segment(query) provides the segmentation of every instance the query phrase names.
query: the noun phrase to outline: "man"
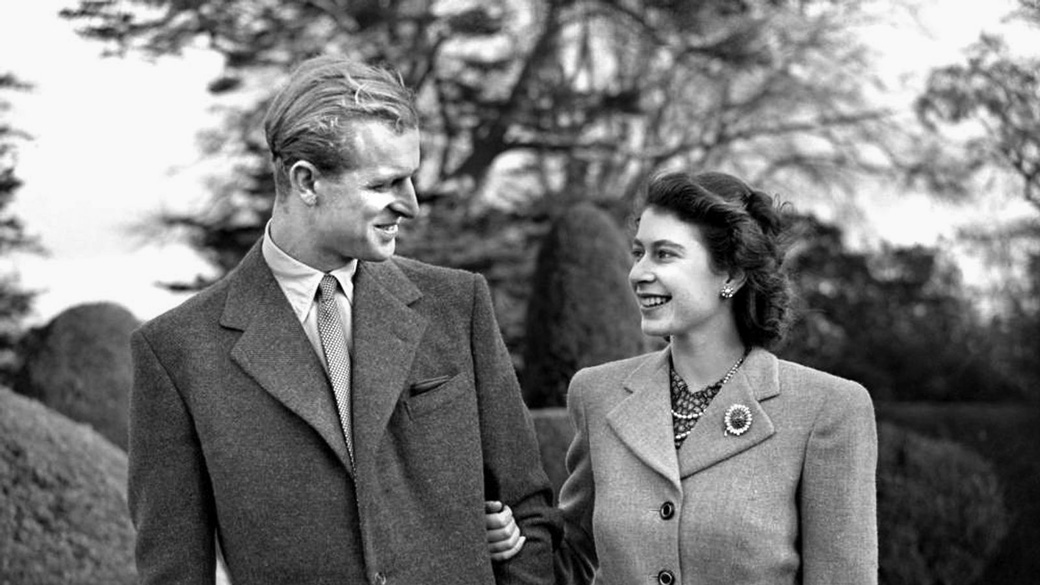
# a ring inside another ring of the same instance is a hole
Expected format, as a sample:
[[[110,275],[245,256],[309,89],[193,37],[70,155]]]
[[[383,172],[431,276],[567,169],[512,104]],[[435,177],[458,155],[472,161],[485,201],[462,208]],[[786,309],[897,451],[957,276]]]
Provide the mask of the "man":
[[[273,101],[264,122],[276,180],[276,201],[264,236],[228,276],[175,309],[147,323],[132,336],[135,376],[131,405],[129,504],[138,535],[136,556],[143,583],[213,583],[218,542],[232,583],[399,583],[404,584],[551,583],[551,548],[557,530],[549,483],[541,467],[533,429],[495,321],[486,282],[479,276],[393,256],[399,222],[419,212],[412,181],[420,163],[418,119],[411,93],[391,73],[336,57],[321,57],[304,62]],[[484,526],[484,500],[508,504],[528,543],[509,561],[491,564]]]

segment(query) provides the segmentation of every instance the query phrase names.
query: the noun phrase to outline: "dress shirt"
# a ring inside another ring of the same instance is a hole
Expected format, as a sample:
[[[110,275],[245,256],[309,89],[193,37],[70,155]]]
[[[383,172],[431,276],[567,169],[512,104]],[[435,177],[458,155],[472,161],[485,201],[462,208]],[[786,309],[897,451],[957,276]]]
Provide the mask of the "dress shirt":
[[[328,368],[318,329],[318,304],[317,293],[324,273],[313,268],[290,256],[275,243],[270,235],[270,221],[265,229],[265,234],[262,244],[262,255],[300,322],[311,344],[327,371]],[[353,288],[352,279],[357,267],[356,258],[345,265],[330,272],[338,281],[340,285],[335,297],[348,349],[352,352],[352,312]]]

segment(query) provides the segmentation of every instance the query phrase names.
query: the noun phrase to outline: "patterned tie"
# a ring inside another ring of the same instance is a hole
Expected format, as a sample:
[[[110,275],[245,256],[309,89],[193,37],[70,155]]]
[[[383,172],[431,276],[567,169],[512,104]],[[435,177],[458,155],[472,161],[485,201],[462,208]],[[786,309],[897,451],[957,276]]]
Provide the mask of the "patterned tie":
[[[351,372],[350,357],[346,341],[344,329],[335,301],[335,293],[339,285],[334,275],[325,274],[320,284],[319,294],[318,329],[328,368],[329,377],[332,385],[346,444],[352,465],[354,460],[351,406]]]

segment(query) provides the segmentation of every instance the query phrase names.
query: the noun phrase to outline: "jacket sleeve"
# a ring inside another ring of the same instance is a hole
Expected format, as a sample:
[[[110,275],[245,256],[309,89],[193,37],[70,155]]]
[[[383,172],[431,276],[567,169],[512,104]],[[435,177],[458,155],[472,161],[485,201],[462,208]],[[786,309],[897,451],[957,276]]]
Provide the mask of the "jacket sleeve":
[[[484,452],[483,459],[486,498],[501,500],[512,508],[514,517],[527,542],[518,555],[507,561],[493,564],[496,581],[500,584],[549,584],[553,583],[552,556],[554,541],[560,537],[558,515],[553,506],[551,485],[541,463],[538,445],[531,417],[522,399],[512,363],[495,320],[489,289],[483,277],[476,275],[474,281],[474,298],[471,340],[480,418],[480,430]]]
[[[188,408],[169,375],[142,331],[137,330],[131,339],[134,368],[133,386],[130,399],[130,425],[128,491],[128,502],[132,520],[137,530],[135,554],[140,584],[162,583],[211,584],[215,581],[214,513],[209,480],[204,467],[201,449]]]
[[[823,585],[840,582],[852,585],[875,585],[878,581],[878,552],[876,498],[877,437],[873,406],[869,394],[858,384],[833,389],[825,400],[816,418],[809,438],[802,481],[800,504],[802,539],[803,581],[805,585]]]
[[[593,470],[590,454],[588,428],[584,408],[584,395],[581,389],[582,372],[578,372],[571,381],[567,396],[568,413],[575,432],[566,457],[567,478],[561,489],[560,506],[564,524],[564,537],[555,555],[556,581],[560,584],[591,584],[598,564],[593,533],[592,523],[595,495]]]

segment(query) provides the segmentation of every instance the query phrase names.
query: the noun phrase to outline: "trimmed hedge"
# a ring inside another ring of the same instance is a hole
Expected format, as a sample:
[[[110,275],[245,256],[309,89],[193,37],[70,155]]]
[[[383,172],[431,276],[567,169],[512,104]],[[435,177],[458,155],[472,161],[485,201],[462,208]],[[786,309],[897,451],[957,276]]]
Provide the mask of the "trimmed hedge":
[[[89,427],[74,422],[36,402],[0,386],[0,494],[4,503],[0,506],[0,583],[27,585],[64,585],[72,583],[129,584],[136,580],[133,559],[134,532],[127,513],[126,494],[127,463],[125,454]]]
[[[880,561],[880,582],[885,585],[922,585],[971,584],[977,581],[1009,530],[1010,518],[1004,503],[1001,485],[990,463],[972,450],[951,441],[932,439],[888,423],[879,423],[878,501]]]
[[[573,206],[557,219],[542,242],[538,256],[526,318],[525,344],[521,379],[525,401],[530,408],[565,406],[568,381],[578,369],[639,354],[646,350],[647,341],[641,330],[641,316],[627,279],[631,261],[628,242],[609,214],[586,201]]]
[[[24,357],[23,366],[15,380],[14,391],[37,400],[70,418],[90,425],[114,444],[126,450],[128,437],[128,398],[132,381],[132,367],[129,343],[130,334],[140,323],[127,309],[112,303],[96,303],[76,306],[62,312],[43,328],[33,330],[26,337],[20,351]]]

